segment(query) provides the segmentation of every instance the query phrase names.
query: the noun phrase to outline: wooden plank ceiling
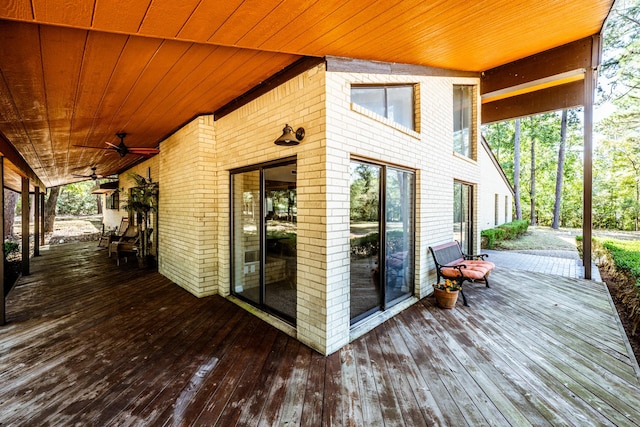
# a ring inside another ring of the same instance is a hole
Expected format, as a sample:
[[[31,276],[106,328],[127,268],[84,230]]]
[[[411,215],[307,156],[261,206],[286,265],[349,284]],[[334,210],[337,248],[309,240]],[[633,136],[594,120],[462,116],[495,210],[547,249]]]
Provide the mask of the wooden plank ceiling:
[[[104,142],[118,143],[116,132],[127,132],[126,145],[156,147],[166,136],[197,115],[214,111],[303,56],[321,57],[329,55],[481,72],[600,32],[614,0],[544,0],[521,2],[502,0],[467,2],[408,0],[385,1],[291,0],[137,0],[107,1],[85,0],[6,0],[0,3],[0,133],[16,148],[47,187],[79,180],[73,174],[90,175],[92,165],[103,176],[120,171],[140,158],[134,155],[120,156],[74,145],[105,146]]]

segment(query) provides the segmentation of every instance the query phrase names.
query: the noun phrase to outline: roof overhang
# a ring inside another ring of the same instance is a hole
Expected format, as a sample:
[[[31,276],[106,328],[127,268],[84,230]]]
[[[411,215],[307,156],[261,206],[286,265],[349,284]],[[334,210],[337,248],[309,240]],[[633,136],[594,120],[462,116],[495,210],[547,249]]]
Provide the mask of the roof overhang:
[[[536,56],[559,48],[564,54],[573,50],[565,47],[599,34],[615,0],[544,0],[522,3],[505,0],[473,2],[406,0],[395,2],[294,1],[266,0],[260,2],[199,0],[172,1],[160,0],[98,1],[92,0],[15,0],[0,3],[0,134],[13,146],[31,170],[18,167],[24,175],[36,174],[38,185],[54,186],[79,180],[75,175],[87,175],[93,165],[102,176],[120,172],[140,160],[134,156],[104,155],[105,142],[117,143],[116,132],[127,132],[128,145],[152,148],[196,116],[220,111],[301,58],[351,58],[355,61],[371,61],[395,73],[412,66],[472,73],[484,72],[483,93],[492,94],[483,105],[487,122],[580,103],[578,71],[590,64],[536,74]],[[534,94],[546,91],[555,102],[547,102]],[[520,67],[526,70],[527,80],[517,79]],[[522,109],[517,104],[528,103],[536,106]]]
[[[600,36],[595,35],[483,72],[481,84],[482,114],[483,124],[546,112],[572,108],[584,105],[585,95],[585,87],[584,83],[587,70],[597,70],[600,64],[601,54]]]
[[[92,194],[110,194],[119,190],[119,181],[110,181],[105,183],[100,183],[97,187],[92,190]]]

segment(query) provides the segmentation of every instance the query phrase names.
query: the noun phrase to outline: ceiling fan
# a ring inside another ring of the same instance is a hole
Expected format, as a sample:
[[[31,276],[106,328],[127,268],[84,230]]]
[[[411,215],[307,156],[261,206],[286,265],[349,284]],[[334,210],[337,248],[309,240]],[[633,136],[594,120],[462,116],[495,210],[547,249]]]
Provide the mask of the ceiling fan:
[[[120,139],[120,143],[116,145],[109,142],[105,142],[109,147],[96,147],[80,145],[75,145],[73,146],[80,147],[96,149],[109,150],[117,152],[122,158],[128,154],[139,155],[145,157],[149,157],[155,154],[159,153],[159,149],[154,148],[140,147],[130,147],[126,146],[124,142],[124,138],[126,137],[127,133],[122,132],[115,135]]]
[[[86,175],[72,174],[74,177],[83,178],[91,178],[92,180],[103,179],[103,178],[108,179],[117,179],[117,178],[109,176],[98,175],[96,172],[97,171],[97,167],[93,166],[94,167],[91,167],[92,172],[90,175]]]

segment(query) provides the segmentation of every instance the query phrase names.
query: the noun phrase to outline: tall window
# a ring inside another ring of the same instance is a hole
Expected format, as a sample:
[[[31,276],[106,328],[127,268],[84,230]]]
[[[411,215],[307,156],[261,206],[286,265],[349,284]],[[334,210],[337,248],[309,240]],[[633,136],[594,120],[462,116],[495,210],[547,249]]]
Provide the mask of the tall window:
[[[509,217],[508,215],[510,207],[509,198],[509,196],[507,195],[505,196],[504,213],[504,221],[507,222]]]
[[[470,158],[472,157],[472,134],[471,130],[472,122],[472,86],[464,85],[453,85],[453,151]]]
[[[351,98],[352,102],[365,108],[377,114],[385,117],[413,130],[415,129],[414,118],[414,89],[413,85],[394,85],[392,86],[352,86],[351,91]]]

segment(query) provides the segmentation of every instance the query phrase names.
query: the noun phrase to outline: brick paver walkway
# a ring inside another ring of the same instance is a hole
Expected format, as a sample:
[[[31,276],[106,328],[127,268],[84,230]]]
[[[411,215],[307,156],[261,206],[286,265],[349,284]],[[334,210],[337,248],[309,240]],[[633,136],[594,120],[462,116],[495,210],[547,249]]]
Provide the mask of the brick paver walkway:
[[[510,251],[482,250],[483,253],[489,254],[488,260],[494,262],[497,267],[502,267],[557,275],[574,278],[584,278],[584,271],[582,262],[576,251],[528,251],[525,253]],[[592,263],[592,280],[602,282],[598,268]]]

